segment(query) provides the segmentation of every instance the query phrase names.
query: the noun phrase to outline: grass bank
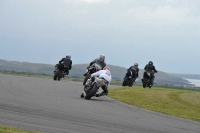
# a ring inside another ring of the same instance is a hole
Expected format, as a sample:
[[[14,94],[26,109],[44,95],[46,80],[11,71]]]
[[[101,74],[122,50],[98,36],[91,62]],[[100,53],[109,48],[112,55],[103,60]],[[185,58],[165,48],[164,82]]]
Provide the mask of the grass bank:
[[[22,130],[19,128],[14,128],[2,126],[0,124],[0,133],[40,133],[38,132],[34,132],[30,131]]]
[[[198,121],[200,122],[200,92],[196,91],[185,90],[181,90],[171,89],[162,88],[142,89],[144,88],[137,86],[139,87],[135,87],[129,88],[128,87],[113,89],[109,89],[109,97],[110,97],[119,101],[132,105],[142,108],[162,113],[170,115],[188,119]]]

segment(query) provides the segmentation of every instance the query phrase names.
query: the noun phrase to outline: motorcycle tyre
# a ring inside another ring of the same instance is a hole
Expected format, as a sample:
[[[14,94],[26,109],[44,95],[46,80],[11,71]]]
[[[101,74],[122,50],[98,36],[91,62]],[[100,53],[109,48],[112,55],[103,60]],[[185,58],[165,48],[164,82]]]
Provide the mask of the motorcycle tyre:
[[[143,79],[142,83],[143,81],[143,88],[147,88],[145,87],[147,86],[146,79]]]
[[[126,86],[127,84],[128,79],[129,78],[125,77],[123,82],[122,85],[122,86]]]
[[[85,99],[88,100],[93,96],[95,95],[98,90],[98,87],[95,85],[94,85],[91,91],[87,94],[86,93]]]
[[[62,74],[60,70],[57,70],[54,75],[54,80],[56,80],[60,81]]]

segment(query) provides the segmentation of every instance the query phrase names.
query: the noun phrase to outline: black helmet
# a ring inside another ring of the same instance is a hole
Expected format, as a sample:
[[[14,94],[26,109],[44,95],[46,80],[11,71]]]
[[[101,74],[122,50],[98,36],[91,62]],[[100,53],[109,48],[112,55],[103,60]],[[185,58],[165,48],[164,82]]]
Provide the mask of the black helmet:
[[[151,61],[149,61],[149,65],[153,65],[153,62]]]

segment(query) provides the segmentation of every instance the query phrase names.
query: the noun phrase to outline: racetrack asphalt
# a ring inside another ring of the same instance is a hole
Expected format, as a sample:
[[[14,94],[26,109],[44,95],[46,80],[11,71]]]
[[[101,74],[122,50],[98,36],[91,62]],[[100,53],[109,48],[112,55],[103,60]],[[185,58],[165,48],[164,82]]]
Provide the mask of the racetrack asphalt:
[[[5,75],[0,74],[0,125],[19,127],[23,129],[42,132],[45,133],[117,133],[200,133],[200,123],[198,122],[175,117],[139,108],[119,102],[108,97],[102,97],[98,98],[94,97],[90,100],[86,100],[79,97],[82,92],[83,87],[81,82],[65,81],[56,81],[49,79],[35,78]]]

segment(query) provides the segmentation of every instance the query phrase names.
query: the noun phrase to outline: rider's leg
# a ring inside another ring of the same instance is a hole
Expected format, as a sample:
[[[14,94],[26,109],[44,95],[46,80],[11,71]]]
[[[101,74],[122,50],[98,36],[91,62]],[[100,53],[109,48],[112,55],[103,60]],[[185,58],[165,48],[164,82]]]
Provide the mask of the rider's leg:
[[[68,75],[69,73],[68,67],[65,71],[65,74]]]
[[[155,77],[154,74],[151,73],[150,83],[151,81],[152,85]]]
[[[133,82],[135,82],[137,75],[136,71],[133,70],[132,73],[132,78]]]
[[[58,68],[58,64],[56,64],[55,67],[54,74]]]
[[[99,93],[101,94],[96,94],[96,98],[97,97],[108,95],[108,91],[107,86],[102,86],[103,92]]]

